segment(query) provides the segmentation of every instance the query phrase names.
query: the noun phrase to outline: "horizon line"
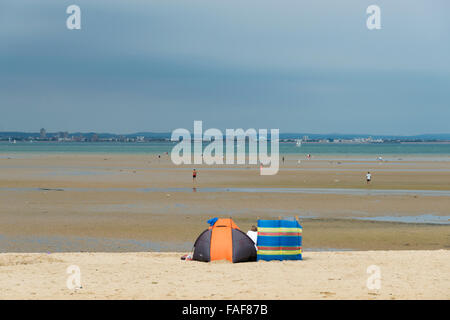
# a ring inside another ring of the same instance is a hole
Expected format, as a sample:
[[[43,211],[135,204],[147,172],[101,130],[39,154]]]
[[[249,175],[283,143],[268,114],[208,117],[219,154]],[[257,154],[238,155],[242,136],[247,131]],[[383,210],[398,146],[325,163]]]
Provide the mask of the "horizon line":
[[[379,136],[408,137],[427,136],[450,135],[450,132],[432,133],[403,134],[387,134],[365,133],[347,133],[333,132],[323,133],[301,132],[296,132],[292,131],[290,132],[280,132],[280,135],[318,135],[325,136],[323,135],[340,136]],[[120,133],[104,131],[69,131],[58,130],[54,131],[46,131],[46,134],[55,134],[59,133],[76,134],[96,134],[119,135],[135,135],[150,134],[169,135],[173,132],[169,131],[136,131],[128,133]],[[7,131],[0,131],[0,135],[3,134],[10,134],[14,133],[21,134],[40,134],[40,131],[30,131],[11,130]]]

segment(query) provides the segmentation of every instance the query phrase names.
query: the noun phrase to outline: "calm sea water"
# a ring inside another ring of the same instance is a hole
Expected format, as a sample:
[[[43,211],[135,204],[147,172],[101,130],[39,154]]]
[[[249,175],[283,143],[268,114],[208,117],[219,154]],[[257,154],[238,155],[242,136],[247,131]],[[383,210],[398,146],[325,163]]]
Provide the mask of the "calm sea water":
[[[165,151],[170,153],[173,147],[177,143],[169,142],[122,143],[116,142],[85,142],[81,143],[73,142],[18,142],[14,144],[6,142],[0,142],[0,154],[23,153],[113,153],[136,154],[163,154]],[[337,155],[335,154],[388,155],[437,155],[450,156],[450,144],[343,144],[304,144],[298,148],[294,143],[280,143],[280,154],[330,154]],[[208,143],[204,142],[203,144],[204,148]]]

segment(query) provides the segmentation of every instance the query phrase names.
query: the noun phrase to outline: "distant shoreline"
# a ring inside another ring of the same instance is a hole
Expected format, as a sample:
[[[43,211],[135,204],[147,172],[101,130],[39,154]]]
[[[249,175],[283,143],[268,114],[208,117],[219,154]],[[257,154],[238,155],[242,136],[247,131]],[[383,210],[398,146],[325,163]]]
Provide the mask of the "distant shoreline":
[[[143,141],[138,141],[134,140],[130,141],[112,140],[100,140],[96,141],[88,140],[83,141],[81,140],[42,140],[38,139],[34,140],[30,139],[20,139],[10,140],[0,138],[0,144],[29,143],[37,143],[60,144],[104,143],[119,144],[137,144],[160,143],[166,143],[175,144],[180,141],[173,141],[169,139],[151,139]],[[406,144],[404,145],[413,144],[426,144],[431,145],[438,144],[450,144],[450,140],[441,140],[419,141],[402,141],[369,142],[360,142],[350,141],[340,142],[308,141],[303,141],[301,145],[393,145]],[[280,139],[279,144],[296,144],[295,140],[291,139]],[[204,144],[209,143],[208,139],[203,141]],[[267,141],[271,141],[269,138]]]
[[[338,160],[343,157],[368,158],[381,161],[388,160],[398,160],[398,158],[421,157],[449,158],[450,154],[450,142],[444,143],[429,142],[425,143],[412,142],[404,143],[314,143],[310,142],[304,143],[299,146],[291,142],[280,142],[279,146],[280,160],[282,156],[292,155],[298,159],[310,153],[313,159],[322,158]],[[99,154],[103,155],[110,154],[138,154],[159,155],[166,157],[170,154],[173,148],[177,143],[168,141],[132,142],[75,142],[40,141],[32,143],[28,142],[0,142],[0,156],[7,157],[13,154]],[[203,142],[203,147],[209,146],[209,142]],[[226,145],[224,145],[222,150],[226,151]],[[268,150],[270,153],[270,143]]]
[[[40,132],[4,131],[0,131],[0,141],[30,141],[39,142],[44,141],[51,142],[153,142],[157,141],[164,142],[171,142],[172,132],[138,132],[125,134],[121,134],[104,132],[71,132],[65,131],[47,132],[43,127]],[[450,143],[450,133],[439,133],[408,135],[353,134],[331,133],[316,134],[308,133],[291,133],[280,133],[279,138],[280,142],[289,142],[296,143],[301,140],[304,143],[336,143],[340,144],[355,143]],[[267,140],[271,140],[269,136]]]

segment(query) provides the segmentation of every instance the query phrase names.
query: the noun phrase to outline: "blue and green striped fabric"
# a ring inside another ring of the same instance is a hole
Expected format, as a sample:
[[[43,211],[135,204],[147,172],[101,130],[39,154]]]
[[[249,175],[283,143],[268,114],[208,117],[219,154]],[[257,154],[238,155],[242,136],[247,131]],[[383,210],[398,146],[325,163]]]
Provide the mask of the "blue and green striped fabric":
[[[295,220],[258,220],[258,230],[257,245],[258,249],[257,254],[257,260],[264,260],[268,261],[273,260],[302,260],[302,226]]]

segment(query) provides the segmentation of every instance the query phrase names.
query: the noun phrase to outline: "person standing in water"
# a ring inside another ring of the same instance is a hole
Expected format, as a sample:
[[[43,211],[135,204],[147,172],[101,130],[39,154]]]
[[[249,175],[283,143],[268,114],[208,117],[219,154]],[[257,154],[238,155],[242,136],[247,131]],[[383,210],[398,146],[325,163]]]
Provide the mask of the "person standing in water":
[[[369,184],[371,180],[371,173],[369,172],[367,172],[366,176],[366,180],[367,184]]]
[[[197,173],[196,169],[193,169],[192,175],[193,177],[193,182],[197,181],[196,180]]]

